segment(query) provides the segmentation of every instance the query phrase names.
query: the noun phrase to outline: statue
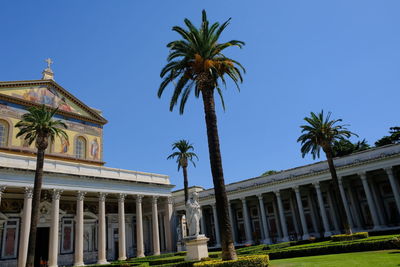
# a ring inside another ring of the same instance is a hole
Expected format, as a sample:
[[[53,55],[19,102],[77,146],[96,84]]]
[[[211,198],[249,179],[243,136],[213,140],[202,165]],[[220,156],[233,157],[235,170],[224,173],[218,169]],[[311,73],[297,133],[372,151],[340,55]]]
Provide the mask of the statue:
[[[193,236],[195,237],[199,236],[200,231],[200,227],[199,222],[202,216],[199,202],[198,201],[198,194],[197,192],[193,192],[190,196],[186,204],[186,214],[187,218],[186,222],[189,230],[189,236]]]

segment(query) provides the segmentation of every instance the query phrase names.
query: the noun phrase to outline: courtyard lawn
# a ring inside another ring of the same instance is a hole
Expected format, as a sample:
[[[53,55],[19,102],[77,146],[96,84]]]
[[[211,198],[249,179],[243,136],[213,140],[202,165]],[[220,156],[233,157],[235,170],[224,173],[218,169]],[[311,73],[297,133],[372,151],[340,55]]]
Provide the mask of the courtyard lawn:
[[[358,266],[367,267],[371,266],[372,267],[380,266],[389,267],[396,267],[400,266],[400,250],[386,250],[384,251],[358,252],[354,253],[347,253],[328,255],[317,256],[303,257],[284,259],[275,260],[271,260],[271,267],[347,267],[349,266],[354,267]]]

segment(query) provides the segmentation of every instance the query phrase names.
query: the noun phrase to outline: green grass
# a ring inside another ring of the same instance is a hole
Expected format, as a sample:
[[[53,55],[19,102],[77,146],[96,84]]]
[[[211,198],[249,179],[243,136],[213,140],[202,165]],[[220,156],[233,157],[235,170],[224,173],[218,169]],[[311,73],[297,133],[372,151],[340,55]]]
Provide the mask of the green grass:
[[[365,267],[375,267],[379,266],[390,267],[396,267],[400,266],[400,250],[387,250],[385,251],[359,252],[355,253],[348,253],[328,255],[307,257],[294,258],[274,260],[271,260],[271,267],[349,267],[347,266],[354,267],[360,266]]]

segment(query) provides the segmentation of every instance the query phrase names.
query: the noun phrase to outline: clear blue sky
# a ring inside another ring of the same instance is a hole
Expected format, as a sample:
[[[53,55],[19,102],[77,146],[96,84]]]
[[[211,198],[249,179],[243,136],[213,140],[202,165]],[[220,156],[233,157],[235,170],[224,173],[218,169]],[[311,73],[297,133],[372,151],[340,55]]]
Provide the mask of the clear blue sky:
[[[281,170],[313,162],[310,157],[302,159],[297,141],[303,117],[311,111],[332,111],[335,118],[342,118],[351,125],[350,129],[373,144],[376,140],[386,134],[390,126],[399,125],[400,73],[400,1],[319,1],[161,1],[1,1],[0,6],[0,81],[39,79],[45,66],[44,59],[50,56],[54,61],[53,68],[57,82],[90,106],[101,109],[109,122],[105,127],[105,159],[107,166],[168,174],[177,188],[182,188],[182,177],[173,161],[166,161],[173,141],[184,138],[193,142],[200,159],[196,168],[189,168],[190,185],[212,186],[202,102],[197,99],[189,101],[184,115],[169,112],[168,105],[172,87],[160,100],[155,96],[160,82],[159,74],[168,53],[165,44],[179,37],[170,30],[173,25],[182,25],[185,17],[199,23],[202,8],[207,10],[211,21],[222,21],[232,16],[232,22],[221,40],[238,39],[247,42],[243,50],[233,48],[228,54],[241,62],[248,69],[240,94],[230,85],[225,92],[227,111],[217,110],[225,179],[227,183],[257,176],[269,169]]]

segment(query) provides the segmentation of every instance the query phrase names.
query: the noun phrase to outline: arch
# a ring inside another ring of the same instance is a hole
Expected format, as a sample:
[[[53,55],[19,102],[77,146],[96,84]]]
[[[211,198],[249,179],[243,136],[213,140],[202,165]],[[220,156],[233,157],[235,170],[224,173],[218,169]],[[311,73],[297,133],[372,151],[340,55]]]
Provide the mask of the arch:
[[[74,144],[75,152],[75,157],[79,159],[86,159],[87,157],[87,145],[88,143],[86,139],[82,136],[77,136],[75,139],[75,146]]]
[[[10,137],[10,126],[9,122],[3,119],[0,119],[0,147],[8,147],[11,138]]]

